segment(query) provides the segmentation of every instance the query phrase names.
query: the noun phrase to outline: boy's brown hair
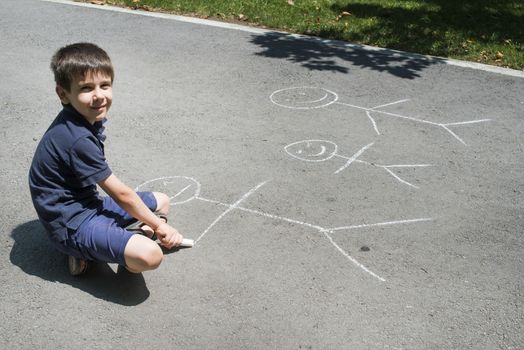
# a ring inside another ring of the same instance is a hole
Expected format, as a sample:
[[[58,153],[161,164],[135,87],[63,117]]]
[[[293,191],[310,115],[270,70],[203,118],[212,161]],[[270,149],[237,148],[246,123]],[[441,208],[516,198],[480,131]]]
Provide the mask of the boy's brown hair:
[[[114,70],[110,59],[107,53],[102,49],[96,45],[91,43],[75,43],[61,48],[52,56],[50,67],[53,72],[56,84],[60,86],[67,91],[70,91],[72,81],[76,76],[84,77],[88,73],[101,73],[111,77],[112,82],[114,78]]]

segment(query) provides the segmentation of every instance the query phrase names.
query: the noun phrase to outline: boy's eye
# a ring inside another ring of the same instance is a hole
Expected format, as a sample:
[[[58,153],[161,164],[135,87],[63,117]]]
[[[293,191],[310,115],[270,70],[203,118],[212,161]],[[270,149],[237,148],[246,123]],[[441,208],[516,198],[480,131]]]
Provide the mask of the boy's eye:
[[[81,87],[81,91],[83,92],[87,92],[91,90],[91,88],[87,86],[83,86],[85,87]]]

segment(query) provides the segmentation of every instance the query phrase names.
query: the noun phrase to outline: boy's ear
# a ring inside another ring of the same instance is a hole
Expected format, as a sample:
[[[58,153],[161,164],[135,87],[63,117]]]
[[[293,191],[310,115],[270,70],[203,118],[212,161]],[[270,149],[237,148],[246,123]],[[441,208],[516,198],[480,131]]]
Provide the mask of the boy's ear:
[[[55,89],[56,92],[61,102],[61,103],[66,105],[69,104],[69,101],[67,97],[65,89],[58,85],[57,85]]]

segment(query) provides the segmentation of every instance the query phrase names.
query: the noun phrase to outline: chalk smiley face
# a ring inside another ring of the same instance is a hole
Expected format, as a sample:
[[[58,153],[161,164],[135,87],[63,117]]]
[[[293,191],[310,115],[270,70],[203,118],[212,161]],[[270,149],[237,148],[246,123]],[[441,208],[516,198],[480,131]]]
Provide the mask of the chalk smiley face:
[[[284,148],[287,153],[294,158],[305,161],[312,162],[319,162],[327,160],[332,158],[336,154],[337,150],[337,145],[331,141],[321,140],[304,140],[289,144]]]
[[[174,205],[186,203],[198,197],[200,193],[201,184],[191,177],[179,176],[168,176],[150,180],[138,186],[135,190],[138,191],[155,191],[164,193],[169,196],[171,205]]]
[[[337,101],[338,99],[338,95],[331,91],[323,88],[311,87],[293,87],[275,91],[270,96],[270,100],[275,104],[282,107],[293,109],[301,109],[303,110],[308,109],[323,108]]]

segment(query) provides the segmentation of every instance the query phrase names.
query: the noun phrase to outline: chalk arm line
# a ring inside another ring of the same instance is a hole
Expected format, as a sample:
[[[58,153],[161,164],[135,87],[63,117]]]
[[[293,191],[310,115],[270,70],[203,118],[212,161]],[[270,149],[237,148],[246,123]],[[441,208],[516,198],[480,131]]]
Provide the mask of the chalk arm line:
[[[417,218],[415,219],[408,219],[392,221],[381,222],[377,223],[367,224],[352,225],[348,226],[337,227],[326,229],[328,232],[332,233],[336,231],[345,230],[349,230],[356,229],[373,227],[386,226],[402,224],[422,222],[432,221],[435,219],[431,218]]]
[[[479,120],[473,120],[460,122],[446,123],[437,124],[449,133],[465,146],[467,146],[467,144],[454,132],[450,129],[447,127],[450,126],[463,125],[476,123],[487,122],[492,120],[490,119],[483,119]]]

